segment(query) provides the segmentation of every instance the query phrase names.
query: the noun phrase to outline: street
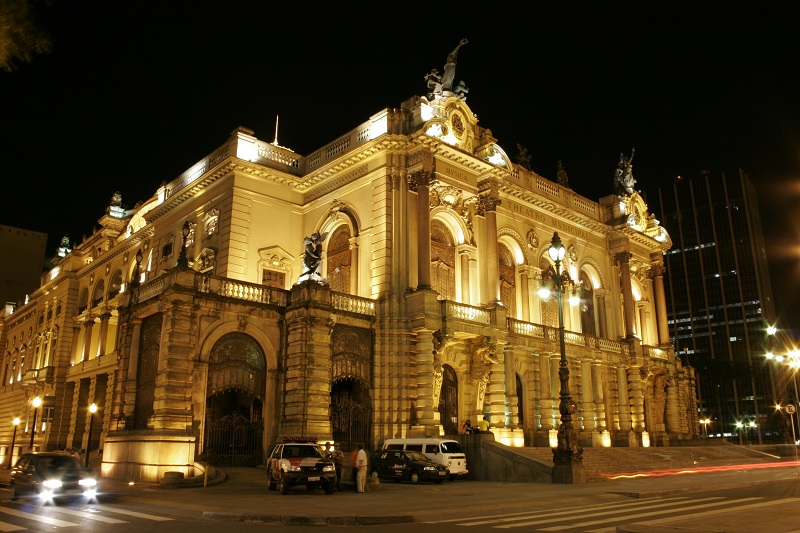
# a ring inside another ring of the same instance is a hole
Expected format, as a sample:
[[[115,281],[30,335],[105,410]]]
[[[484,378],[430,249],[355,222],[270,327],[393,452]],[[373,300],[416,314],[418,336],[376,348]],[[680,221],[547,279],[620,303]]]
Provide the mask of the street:
[[[415,532],[424,533],[439,533],[465,527],[477,532],[503,530],[614,533],[618,525],[635,524],[641,527],[664,526],[731,533],[750,533],[766,528],[772,533],[800,532],[800,482],[784,482],[704,492],[679,493],[643,498],[633,498],[608,491],[612,484],[597,485],[598,490],[579,499],[572,497],[549,497],[546,490],[528,502],[519,499],[505,504],[499,491],[487,492],[484,505],[475,504],[461,508],[429,509],[414,513],[415,523],[360,525],[330,525],[338,530],[371,533]],[[110,495],[95,503],[74,501],[48,505],[10,501],[6,489],[0,492],[0,531],[51,531],[58,528],[76,527],[85,532],[122,533],[146,530],[152,533],[191,530],[196,533],[216,532],[223,529],[228,533],[263,531],[266,523],[206,519],[203,513],[207,505],[202,498],[194,498],[191,491],[159,491],[146,493]],[[270,502],[284,502],[286,497],[294,497],[309,516],[314,516],[313,502],[328,501],[325,494],[282,496],[276,493],[251,495],[262,499],[265,511],[271,507]],[[416,490],[421,497],[431,495],[423,488],[403,485],[386,489],[396,490],[399,505],[408,506]],[[270,530],[297,533],[319,532],[321,525],[297,525],[269,524]],[[341,494],[334,497],[343,505],[371,495]]]

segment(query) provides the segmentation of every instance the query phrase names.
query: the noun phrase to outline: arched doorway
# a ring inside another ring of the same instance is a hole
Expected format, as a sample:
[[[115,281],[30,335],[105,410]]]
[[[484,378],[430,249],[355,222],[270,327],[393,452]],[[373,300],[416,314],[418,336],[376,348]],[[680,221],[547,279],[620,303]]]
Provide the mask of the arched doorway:
[[[263,432],[263,404],[266,380],[266,359],[262,349],[252,337],[242,333],[229,333],[220,338],[212,349],[209,358],[205,424],[204,453],[211,464],[247,465],[254,466],[261,463],[261,455]]]
[[[458,434],[459,428],[458,399],[458,382],[456,372],[448,365],[443,365],[443,376],[438,409],[445,434],[450,435]]]
[[[371,361],[372,343],[371,331],[347,326],[336,326],[332,335],[331,427],[334,440],[344,452],[351,451],[359,442],[370,448],[372,411],[371,400],[372,365]]]

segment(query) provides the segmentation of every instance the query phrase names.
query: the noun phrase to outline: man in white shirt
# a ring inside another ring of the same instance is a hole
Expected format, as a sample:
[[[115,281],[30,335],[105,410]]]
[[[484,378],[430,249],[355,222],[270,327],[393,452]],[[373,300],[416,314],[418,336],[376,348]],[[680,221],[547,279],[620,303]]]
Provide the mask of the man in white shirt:
[[[367,456],[362,444],[358,444],[357,461],[358,472],[357,477],[357,492],[361,493],[365,492],[366,479],[367,471]]]

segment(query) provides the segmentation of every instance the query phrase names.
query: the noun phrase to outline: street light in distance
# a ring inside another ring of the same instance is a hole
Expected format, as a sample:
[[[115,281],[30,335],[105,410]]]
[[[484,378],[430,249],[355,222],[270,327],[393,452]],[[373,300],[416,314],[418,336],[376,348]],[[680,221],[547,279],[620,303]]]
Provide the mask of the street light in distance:
[[[86,452],[84,462],[84,466],[88,467],[89,463],[90,449],[92,434],[92,430],[94,414],[97,410],[97,405],[93,402],[89,407],[89,424],[87,441],[86,448]]]

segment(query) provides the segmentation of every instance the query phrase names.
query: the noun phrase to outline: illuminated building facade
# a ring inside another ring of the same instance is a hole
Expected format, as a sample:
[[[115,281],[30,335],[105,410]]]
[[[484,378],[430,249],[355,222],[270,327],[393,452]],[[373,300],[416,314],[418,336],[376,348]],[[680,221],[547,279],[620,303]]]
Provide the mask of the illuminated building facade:
[[[458,93],[439,88],[380,113],[307,156],[258,138],[244,127],[234,131],[224,144],[130,211],[116,195],[100,221],[101,229],[70,252],[46,276],[30,303],[1,320],[4,378],[0,396],[0,420],[30,417],[32,397],[44,398],[46,427],[38,427],[34,447],[101,449],[104,476],[156,480],[166,471],[194,472],[194,460],[258,464],[281,437],[301,435],[374,447],[387,437],[456,434],[465,419],[488,418],[497,439],[512,446],[551,446],[559,421],[559,327],[555,298],[536,293],[554,272],[547,250],[556,230],[567,250],[563,261],[577,305],[563,304],[565,337],[576,428],[581,446],[641,446],[691,438],[698,426],[693,373],[673,354],[667,326],[663,255],[672,243],[637,192],[624,187],[596,203],[511,161]],[[93,427],[86,407],[93,402],[99,407]],[[0,442],[10,441],[11,424],[0,428]]]
[[[702,174],[695,178],[677,179],[672,187],[659,189],[657,199],[664,225],[674,240],[674,247],[665,254],[670,331],[676,351],[697,371],[699,405],[702,419],[710,419],[709,433],[732,436],[748,441],[777,439],[776,428],[770,421],[776,401],[787,401],[786,390],[779,391],[774,388],[775,368],[765,360],[766,326],[775,324],[775,311],[756,193],[752,182],[743,171],[732,174]],[[757,430],[737,430],[737,421],[748,427],[755,420]]]

